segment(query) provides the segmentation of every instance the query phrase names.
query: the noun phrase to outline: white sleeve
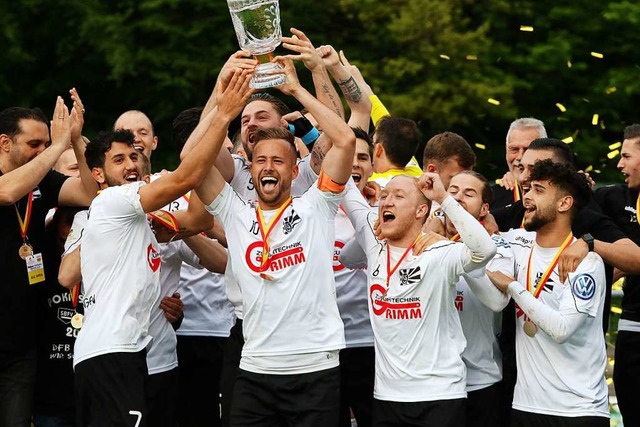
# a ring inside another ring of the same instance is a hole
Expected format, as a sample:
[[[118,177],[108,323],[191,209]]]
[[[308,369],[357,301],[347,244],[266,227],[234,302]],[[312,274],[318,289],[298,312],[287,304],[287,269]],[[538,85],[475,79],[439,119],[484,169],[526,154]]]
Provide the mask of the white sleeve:
[[[75,250],[81,243],[83,233],[87,222],[88,216],[88,210],[84,210],[76,213],[70,230],[67,236],[64,246],[64,252],[62,256]]]
[[[549,335],[558,343],[562,343],[570,337],[588,317],[595,317],[603,305],[606,284],[604,272],[604,266],[598,255],[590,253],[578,267],[575,273],[571,273],[565,283],[557,286],[562,286],[560,306],[557,311],[548,306],[528,292],[519,282],[515,281],[509,284],[508,290],[515,301],[531,320]]]
[[[449,194],[441,204],[441,208],[456,227],[465,246],[465,250],[461,251],[461,258],[464,271],[469,272],[483,267],[493,258],[496,253],[497,248],[491,237],[481,224],[463,208]]]
[[[231,222],[234,215],[243,207],[248,203],[241,199],[239,195],[234,191],[230,184],[225,183],[224,188],[212,202],[211,204],[204,207],[207,211],[218,218],[222,223],[226,229]]]
[[[310,164],[310,154],[301,159],[298,163],[298,173],[297,177],[293,180],[291,192],[292,196],[297,196],[301,195],[307,191],[315,182],[318,178],[318,176],[313,170]]]
[[[339,260],[341,264],[350,269],[359,269],[367,267],[367,259],[366,254],[362,247],[358,241],[356,237],[347,242],[340,252]]]
[[[345,193],[344,189],[341,193],[334,193],[320,190],[316,184],[314,184],[299,198],[307,203],[308,203],[316,209],[316,212],[321,214],[328,220],[334,220],[339,208],[340,203]]]
[[[355,230],[355,236],[360,247],[364,250],[365,254],[369,252],[373,247],[381,245],[376,237],[372,226],[377,218],[377,212],[369,206],[364,198],[351,178],[346,183],[346,192],[342,202],[342,205]]]
[[[200,259],[183,240],[178,240],[177,255],[181,261],[197,269],[201,269],[205,268],[200,264]]]

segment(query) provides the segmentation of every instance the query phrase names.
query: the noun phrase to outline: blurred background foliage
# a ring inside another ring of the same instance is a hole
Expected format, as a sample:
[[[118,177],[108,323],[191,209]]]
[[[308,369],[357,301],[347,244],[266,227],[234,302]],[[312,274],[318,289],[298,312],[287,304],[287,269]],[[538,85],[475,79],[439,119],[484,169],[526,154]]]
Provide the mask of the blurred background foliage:
[[[505,172],[504,143],[508,124],[517,117],[532,116],[544,121],[551,136],[570,141],[581,168],[592,169],[598,182],[617,182],[615,143],[621,141],[624,126],[639,121],[637,105],[640,98],[640,68],[638,59],[640,6],[636,1],[550,0],[387,0],[328,0],[318,1],[280,0],[283,34],[295,26],[307,34],[316,47],[327,43],[343,50],[351,62],[359,66],[365,78],[393,114],[417,120],[426,139],[446,129],[460,133],[477,149],[478,170],[494,180]],[[77,87],[87,107],[85,133],[90,139],[98,131],[111,126],[118,115],[128,109],[141,109],[151,117],[161,142],[153,158],[154,170],[176,167],[176,148],[171,141],[171,121],[181,110],[205,103],[221,65],[238,46],[225,0],[18,0],[0,3],[0,108],[16,105],[41,108],[50,116],[57,94],[68,98],[67,89]],[[300,68],[299,73],[306,87],[312,88],[308,73]]]

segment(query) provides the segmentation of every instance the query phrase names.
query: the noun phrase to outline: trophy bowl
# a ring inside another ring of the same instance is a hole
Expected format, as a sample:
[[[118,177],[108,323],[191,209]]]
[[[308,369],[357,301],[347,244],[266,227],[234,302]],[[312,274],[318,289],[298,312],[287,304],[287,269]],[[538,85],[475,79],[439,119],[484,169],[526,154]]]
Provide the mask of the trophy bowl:
[[[277,72],[283,69],[277,64],[271,62],[275,48],[281,43],[282,31],[281,33],[279,4],[278,0],[227,0],[235,32],[241,49],[254,56],[259,62],[250,83],[250,88],[261,89],[268,88],[285,83],[285,75]]]

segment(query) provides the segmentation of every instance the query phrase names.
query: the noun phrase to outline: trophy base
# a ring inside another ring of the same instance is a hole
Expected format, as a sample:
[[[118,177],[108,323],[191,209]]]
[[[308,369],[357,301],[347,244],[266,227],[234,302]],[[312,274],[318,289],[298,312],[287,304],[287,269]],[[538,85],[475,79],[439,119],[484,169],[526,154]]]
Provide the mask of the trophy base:
[[[284,84],[286,81],[285,75],[278,72],[283,70],[278,64],[270,63],[264,63],[258,65],[252,78],[249,85],[253,89],[265,89]]]

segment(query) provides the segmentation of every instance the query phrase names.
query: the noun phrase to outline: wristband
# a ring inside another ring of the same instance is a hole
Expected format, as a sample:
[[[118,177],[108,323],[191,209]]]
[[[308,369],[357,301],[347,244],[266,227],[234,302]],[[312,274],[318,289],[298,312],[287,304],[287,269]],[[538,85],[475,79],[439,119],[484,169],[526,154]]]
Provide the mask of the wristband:
[[[391,115],[379,98],[375,94],[368,97],[372,105],[371,114],[371,118],[375,127],[378,123],[383,117]]]
[[[320,135],[319,131],[318,131],[306,117],[303,116],[293,121],[290,125],[294,127],[294,135],[298,137],[302,140],[305,145],[311,145],[317,140]]]

